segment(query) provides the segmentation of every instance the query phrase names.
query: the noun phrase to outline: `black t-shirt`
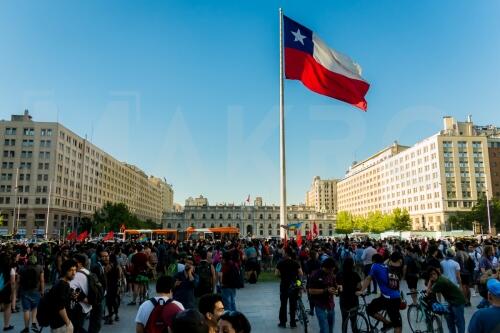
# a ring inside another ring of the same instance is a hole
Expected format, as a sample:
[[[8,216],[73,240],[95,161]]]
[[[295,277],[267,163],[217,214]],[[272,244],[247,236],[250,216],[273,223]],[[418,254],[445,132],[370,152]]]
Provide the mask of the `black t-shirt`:
[[[54,316],[51,316],[50,324],[51,328],[58,328],[66,324],[58,312],[65,307],[68,314],[71,306],[71,293],[70,284],[64,280],[60,280],[56,284],[50,291],[50,298],[53,305],[54,312]]]
[[[305,267],[306,271],[305,274],[309,275],[313,273],[316,270],[320,269],[320,264],[319,260],[315,259],[310,259],[306,262]]]
[[[293,260],[289,259],[284,259],[278,263],[277,268],[279,270],[281,279],[280,288],[283,289],[288,289],[293,281],[294,283],[298,278],[298,274],[300,267],[299,263]]]
[[[339,272],[336,277],[337,284],[342,285],[342,291],[339,296],[340,296],[340,301],[341,305],[348,304],[353,306],[358,304],[358,297],[355,293],[358,289],[358,284],[360,284],[361,280],[360,276],[355,272],[343,273],[345,272]]]

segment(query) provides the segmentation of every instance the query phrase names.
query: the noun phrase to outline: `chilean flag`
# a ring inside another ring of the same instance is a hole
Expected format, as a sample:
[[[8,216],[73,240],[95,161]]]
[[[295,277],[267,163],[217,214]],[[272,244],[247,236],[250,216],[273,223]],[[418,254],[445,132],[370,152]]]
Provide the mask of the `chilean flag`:
[[[353,105],[365,111],[367,110],[367,103],[364,97],[369,89],[369,85],[361,76],[361,68],[348,57],[330,48],[314,33],[309,29],[287,17],[283,15],[284,27],[284,41],[285,75],[287,79],[300,80],[307,87],[314,92],[340,100]]]

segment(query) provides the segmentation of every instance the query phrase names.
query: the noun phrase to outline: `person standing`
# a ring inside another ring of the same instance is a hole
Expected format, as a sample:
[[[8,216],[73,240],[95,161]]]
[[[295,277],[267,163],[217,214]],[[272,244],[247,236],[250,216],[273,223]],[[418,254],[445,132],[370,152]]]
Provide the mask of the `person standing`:
[[[25,328],[20,333],[29,333],[30,317],[31,315],[32,326],[33,330],[38,331],[38,327],[36,317],[38,304],[45,287],[43,270],[41,266],[37,264],[37,258],[33,255],[29,255],[27,265],[21,268],[19,274],[20,278],[19,283]]]
[[[106,274],[104,269],[109,263],[109,255],[107,251],[101,248],[97,250],[98,259],[96,264],[92,265],[90,271],[96,275],[102,287],[104,292],[104,296],[106,296],[107,287],[107,283]],[[104,309],[104,299],[99,299],[97,303],[93,305],[91,310],[89,320],[88,333],[99,333],[101,329]]]
[[[3,281],[3,287],[0,291],[0,303],[3,307],[4,315],[3,314],[4,320],[3,331],[9,331],[14,329],[14,325],[10,325],[11,313],[11,305],[13,297],[13,292],[12,285],[15,283],[16,275],[14,268],[11,267],[11,259],[9,253],[3,251],[0,255],[0,277]]]
[[[361,259],[363,262],[363,269],[365,277],[365,278],[369,275],[373,263],[372,259],[373,255],[377,254],[377,250],[373,247],[372,243],[368,241],[368,242],[365,243],[365,248],[361,257]],[[372,281],[373,285],[373,291],[371,290],[371,286],[368,286],[368,294],[372,293],[377,293],[377,282],[374,280]]]
[[[65,261],[60,265],[61,278],[51,290],[50,292],[51,302],[55,311],[55,315],[51,317],[50,323],[51,331],[53,333],[73,333],[74,331],[73,325],[68,315],[71,308],[72,299],[73,300],[78,297],[78,294],[72,292],[70,286],[70,281],[74,279],[77,268],[77,264],[74,260],[70,259]]]
[[[459,286],[441,274],[439,270],[431,266],[428,270],[429,282],[427,288],[427,295],[441,293],[443,297],[448,303],[448,309],[449,311],[446,316],[447,325],[450,333],[465,333],[465,325],[464,310],[466,302],[465,298]]]
[[[220,284],[221,288],[221,294],[223,299],[223,303],[226,310],[231,311],[236,311],[236,305],[235,301],[236,293],[236,289],[241,287],[241,282],[238,265],[232,260],[231,252],[227,251],[223,253],[222,260],[221,268],[218,274]]]
[[[70,282],[70,287],[74,290],[80,290],[80,297],[79,301],[75,304],[70,313],[71,320],[73,324],[74,331],[75,333],[86,332],[83,328],[85,318],[89,314],[92,309],[92,305],[89,304],[87,297],[89,293],[88,280],[88,275],[91,273],[86,269],[87,261],[87,256],[83,254],[76,254],[74,257],[77,267],[76,272],[74,278]]]
[[[441,269],[445,277],[459,287],[461,286],[460,266],[458,262],[453,259],[456,254],[453,249],[449,248],[446,253],[446,257],[441,263]]]
[[[464,295],[466,299],[466,307],[471,306],[470,300],[471,298],[470,287],[472,279],[472,275],[474,270],[474,264],[473,260],[469,256],[469,255],[465,250],[464,244],[461,242],[456,242],[455,246],[457,250],[456,254],[455,259],[459,264],[460,268],[460,275],[461,287]]]
[[[481,309],[475,312],[471,319],[469,323],[468,330],[469,333],[493,333],[500,332],[500,281],[496,278],[492,278],[487,281],[488,297],[491,307],[485,309]]]
[[[193,263],[192,259],[186,259],[185,267],[183,271],[179,272],[175,275],[175,283],[173,296],[175,300],[180,302],[186,309],[193,309],[196,307],[195,290],[195,286],[197,283],[197,276],[195,275]]]
[[[220,317],[224,312],[224,307],[222,299],[220,295],[214,294],[205,294],[200,298],[198,306],[198,310],[204,315],[209,327],[209,333],[217,333],[217,325]]]
[[[157,323],[153,322],[154,320],[161,321],[167,329],[171,328],[173,319],[176,314],[184,310],[183,304],[172,299],[172,291],[174,283],[174,279],[172,277],[163,275],[159,277],[156,283],[156,290],[157,296],[154,297],[142,303],[138,310],[135,320],[136,326],[136,333],[149,333]],[[163,304],[162,312],[155,318],[151,317],[156,307]]]
[[[314,303],[314,307],[320,330],[320,333],[332,333],[333,331],[335,315],[334,314],[334,297],[337,293],[337,286],[334,274],[335,262],[333,258],[326,258],[321,264],[321,268],[313,273],[308,284],[308,290]],[[346,261],[350,260],[352,266],[352,264],[352,258],[345,258]],[[346,283],[347,291],[349,287]],[[352,267],[351,268],[351,274],[352,272]]]
[[[279,322],[278,326],[284,328],[286,327],[287,317],[287,305],[289,302],[290,310],[290,327],[296,327],[296,323],[295,318],[297,303],[298,291],[291,291],[290,289],[291,285],[297,281],[303,274],[299,264],[296,260],[296,255],[289,247],[285,253],[285,258],[278,263],[275,273],[280,277],[280,299]]]

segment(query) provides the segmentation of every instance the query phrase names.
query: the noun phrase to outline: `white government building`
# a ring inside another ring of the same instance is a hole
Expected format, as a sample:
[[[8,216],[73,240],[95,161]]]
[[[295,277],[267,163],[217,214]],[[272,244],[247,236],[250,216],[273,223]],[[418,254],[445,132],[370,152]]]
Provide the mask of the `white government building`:
[[[470,210],[478,199],[486,194],[491,198],[492,192],[491,174],[488,150],[488,143],[495,140],[491,132],[483,130],[490,127],[474,126],[470,115],[466,122],[458,122],[452,117],[447,116],[443,119],[445,127],[441,131],[409,147],[395,143],[363,161],[354,163],[338,183],[337,190],[338,211],[346,211],[356,215],[364,215],[377,210],[388,213],[397,208],[406,209],[411,216],[413,229],[436,231],[449,229],[447,222],[449,216],[455,212]]]

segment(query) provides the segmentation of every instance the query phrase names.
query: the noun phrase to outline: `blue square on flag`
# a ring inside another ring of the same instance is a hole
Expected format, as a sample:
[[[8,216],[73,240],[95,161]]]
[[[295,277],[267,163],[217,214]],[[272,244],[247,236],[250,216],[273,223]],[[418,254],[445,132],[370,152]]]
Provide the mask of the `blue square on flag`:
[[[284,30],[283,32],[284,36],[284,43],[286,47],[294,48],[308,53],[312,55],[314,46],[312,38],[313,34],[311,30],[296,22],[286,16],[283,16]]]

